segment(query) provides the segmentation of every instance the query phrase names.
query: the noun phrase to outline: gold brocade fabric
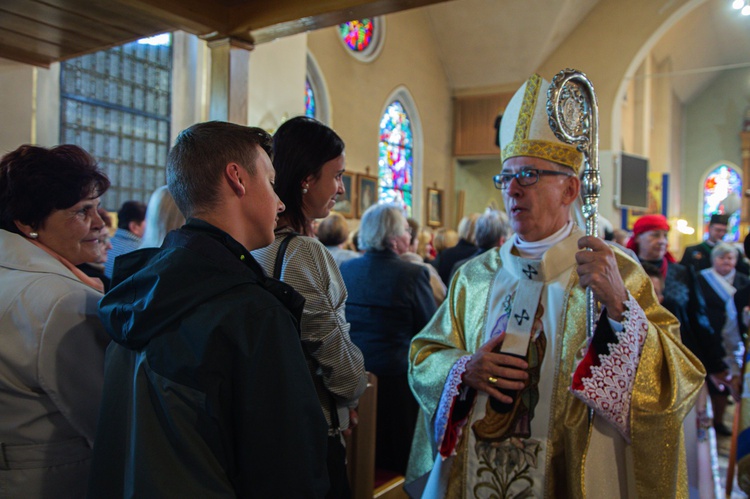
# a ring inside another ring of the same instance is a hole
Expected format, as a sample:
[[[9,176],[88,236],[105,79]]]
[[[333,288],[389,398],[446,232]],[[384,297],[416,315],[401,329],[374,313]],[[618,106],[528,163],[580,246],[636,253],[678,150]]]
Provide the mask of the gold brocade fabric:
[[[578,173],[582,165],[582,154],[576,147],[558,140],[550,129],[546,106],[549,83],[538,75],[534,73],[516,93],[511,100],[505,110],[501,124],[500,140],[501,144],[501,158],[503,162],[513,157],[522,156],[536,157],[557,163],[569,167]],[[512,134],[509,133],[512,126]]]
[[[687,497],[687,478],[681,422],[694,403],[705,374],[702,365],[680,342],[678,322],[655,299],[650,281],[637,263],[615,249],[620,271],[627,288],[643,309],[650,324],[636,375],[631,408],[631,444],[634,486],[639,498]],[[503,264],[498,251],[490,251],[462,267],[452,282],[448,297],[431,321],[414,339],[411,346],[409,380],[421,408],[421,416],[417,425],[406,482],[415,480],[431,470],[437,452],[433,429],[434,418],[447,376],[455,362],[463,356],[474,353],[482,343],[488,307],[488,301],[494,277]],[[584,483],[585,460],[589,437],[588,407],[570,393],[569,387],[577,353],[585,344],[585,294],[574,270],[567,288],[569,298],[555,337],[564,339],[547,347],[557,360],[552,400],[539,402],[551,404],[545,468],[545,497],[556,498],[596,497],[596,491],[586,494]],[[448,486],[448,497],[469,497],[464,482],[466,455],[463,437],[458,443]]]

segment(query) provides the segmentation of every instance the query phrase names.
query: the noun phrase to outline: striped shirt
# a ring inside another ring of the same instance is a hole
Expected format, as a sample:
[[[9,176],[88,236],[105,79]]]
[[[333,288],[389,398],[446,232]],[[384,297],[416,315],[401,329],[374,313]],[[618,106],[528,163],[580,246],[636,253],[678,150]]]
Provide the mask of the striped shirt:
[[[350,326],[345,319],[345,306],[347,291],[337,265],[328,250],[316,239],[304,236],[297,236],[290,241],[285,254],[280,279],[290,285],[306,299],[301,322],[301,340],[320,403],[332,434],[336,432],[332,421],[330,409],[334,401],[338,409],[339,428],[343,430],[349,427],[349,408],[356,406],[359,398],[366,388],[367,382],[362,353],[351,341],[349,335]],[[272,276],[276,257],[281,241],[292,231],[288,227],[277,231],[274,243],[267,247],[252,251],[252,255],[260,264],[267,275]]]

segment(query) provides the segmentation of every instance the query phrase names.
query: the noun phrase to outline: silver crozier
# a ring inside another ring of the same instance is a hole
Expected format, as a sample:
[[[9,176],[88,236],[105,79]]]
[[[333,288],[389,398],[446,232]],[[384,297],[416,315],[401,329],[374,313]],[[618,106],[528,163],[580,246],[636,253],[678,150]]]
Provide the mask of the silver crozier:
[[[598,205],[601,184],[598,160],[598,104],[592,83],[584,73],[571,69],[565,69],[553,77],[548,92],[547,109],[550,127],[558,139],[568,144],[574,145],[583,155],[582,189],[581,194],[583,202],[583,216],[585,220],[585,231],[587,236],[598,236]],[[587,315],[587,337],[591,338],[594,332],[598,308],[590,286],[586,291]]]

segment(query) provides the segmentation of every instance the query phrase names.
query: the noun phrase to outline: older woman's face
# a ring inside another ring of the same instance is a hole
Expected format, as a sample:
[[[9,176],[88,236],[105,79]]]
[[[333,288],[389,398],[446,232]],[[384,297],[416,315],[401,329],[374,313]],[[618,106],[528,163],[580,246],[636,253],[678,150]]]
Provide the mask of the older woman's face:
[[[737,252],[730,252],[725,255],[714,257],[712,266],[716,272],[723,276],[729,274],[735,268],[737,261]]]
[[[392,241],[392,249],[397,255],[401,255],[409,251],[410,244],[411,240],[411,229],[406,219],[402,217],[403,228],[403,232],[398,236],[394,237]]]
[[[74,265],[90,262],[96,262],[101,256],[99,244],[100,232],[105,226],[103,221],[97,212],[100,201],[97,197],[96,199],[85,199],[66,209],[55,210],[48,216],[37,230],[39,242],[45,245],[66,259]]]
[[[660,260],[665,256],[667,249],[667,236],[668,232],[665,230],[652,230],[641,233],[637,236],[638,250],[638,257],[642,260],[651,261]]]

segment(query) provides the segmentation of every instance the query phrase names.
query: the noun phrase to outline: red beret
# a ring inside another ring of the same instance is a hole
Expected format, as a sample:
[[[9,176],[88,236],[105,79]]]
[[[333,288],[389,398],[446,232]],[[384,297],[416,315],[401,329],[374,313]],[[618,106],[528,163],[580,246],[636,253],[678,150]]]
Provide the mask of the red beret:
[[[637,254],[640,252],[636,240],[638,235],[653,230],[661,230],[668,231],[670,228],[667,219],[663,215],[657,214],[641,216],[633,225],[633,233],[626,246]],[[669,262],[674,262],[675,261],[672,255],[667,251],[665,256]],[[664,270],[666,272],[666,265]]]
[[[661,230],[668,231],[670,228],[667,219],[663,215],[657,214],[652,215],[646,215],[641,217],[634,223],[633,230],[633,236],[637,236],[645,232],[653,230]]]

